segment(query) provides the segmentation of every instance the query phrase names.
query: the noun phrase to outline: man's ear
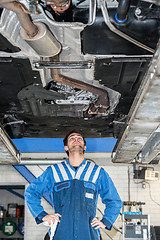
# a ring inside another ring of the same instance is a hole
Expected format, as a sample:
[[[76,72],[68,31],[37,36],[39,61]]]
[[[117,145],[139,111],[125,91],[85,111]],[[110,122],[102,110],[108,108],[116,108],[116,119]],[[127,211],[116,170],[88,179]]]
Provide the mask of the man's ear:
[[[86,146],[84,146],[84,151],[86,151]]]
[[[68,146],[64,146],[65,151],[68,151]]]

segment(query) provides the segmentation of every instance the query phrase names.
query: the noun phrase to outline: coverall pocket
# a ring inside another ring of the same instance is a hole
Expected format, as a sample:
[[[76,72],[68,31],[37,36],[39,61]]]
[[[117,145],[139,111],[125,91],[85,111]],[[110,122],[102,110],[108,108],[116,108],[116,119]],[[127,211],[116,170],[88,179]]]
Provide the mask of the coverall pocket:
[[[58,192],[62,190],[70,187],[70,183],[68,180],[67,182],[63,182],[56,185],[55,186],[54,188],[56,192]]]
[[[94,184],[89,182],[84,182],[84,192],[85,202],[89,215],[94,216],[96,212],[96,188]]]
[[[63,209],[62,209],[65,204],[69,204],[70,202],[70,197],[69,199],[70,193],[69,195],[70,189],[70,181],[67,181],[59,183],[54,186],[53,196],[55,209],[57,212],[58,210],[61,214]]]

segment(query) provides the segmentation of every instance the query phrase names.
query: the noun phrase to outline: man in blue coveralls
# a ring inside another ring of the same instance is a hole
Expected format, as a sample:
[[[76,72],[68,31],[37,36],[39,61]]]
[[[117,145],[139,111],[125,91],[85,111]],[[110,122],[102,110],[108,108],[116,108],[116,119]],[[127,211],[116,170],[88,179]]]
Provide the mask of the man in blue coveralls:
[[[25,193],[25,199],[30,210],[37,223],[46,222],[50,223],[58,221],[58,224],[54,235],[53,240],[100,240],[100,233],[99,229],[106,229],[110,230],[112,226],[119,214],[122,204],[121,200],[111,179],[105,170],[101,167],[90,161],[84,160],[84,152],[86,149],[86,141],[81,131],[77,130],[73,130],[63,139],[65,150],[68,156],[68,160],[53,165],[47,168],[27,189]],[[45,192],[49,192],[52,200],[55,213],[49,214],[43,210],[43,206],[41,206],[41,198]],[[103,217],[100,221],[96,216],[97,201],[99,193],[105,208]]]

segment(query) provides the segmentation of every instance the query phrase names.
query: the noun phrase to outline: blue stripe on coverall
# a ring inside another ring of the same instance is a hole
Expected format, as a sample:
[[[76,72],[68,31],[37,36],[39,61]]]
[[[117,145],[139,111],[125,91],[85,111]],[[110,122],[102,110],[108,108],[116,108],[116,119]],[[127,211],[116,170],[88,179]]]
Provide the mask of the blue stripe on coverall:
[[[68,176],[69,181],[71,178],[72,180],[72,176],[68,168],[65,163],[66,162],[62,162],[62,164]]]
[[[91,182],[92,182],[94,176],[98,168],[98,165],[95,165],[90,176],[88,181]]]
[[[81,175],[79,179],[80,180],[84,180],[85,174],[86,174],[89,167],[91,163],[89,162],[88,161],[84,169],[84,170]]]
[[[64,181],[64,179],[60,170],[58,166],[58,164],[54,165],[54,166],[60,179],[60,181]]]

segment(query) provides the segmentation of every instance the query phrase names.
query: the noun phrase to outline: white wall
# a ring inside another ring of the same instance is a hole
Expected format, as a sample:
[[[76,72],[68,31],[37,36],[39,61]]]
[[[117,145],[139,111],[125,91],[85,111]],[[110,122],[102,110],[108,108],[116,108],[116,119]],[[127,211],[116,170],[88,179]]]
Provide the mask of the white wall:
[[[118,164],[113,165],[105,166],[105,169],[109,174],[113,181],[123,201],[129,201],[128,190],[128,168],[130,175],[130,201],[139,201],[146,202],[146,204],[143,208],[143,214],[150,214],[151,218],[151,225],[160,225],[160,180],[152,182],[151,181],[147,184],[145,190],[142,186],[141,180],[136,179],[135,181],[133,178],[133,169],[131,165],[130,166]],[[26,215],[25,236],[25,240],[43,240],[48,228],[41,224],[37,225],[34,220],[27,208],[26,210]],[[8,165],[0,165],[0,184],[4,183],[7,184],[19,183],[29,185],[26,181],[12,166]],[[39,176],[42,172],[48,166],[32,166],[28,166],[28,168],[35,176]],[[121,234],[116,232],[114,229],[111,232],[107,231],[107,232],[114,240],[118,240],[122,239]],[[51,213],[52,210],[49,204],[44,200],[41,201],[44,206],[45,210]],[[122,225],[121,216],[119,216],[115,224],[115,226],[119,228]],[[110,239],[105,233],[102,232],[103,240],[107,240]],[[103,211],[103,207],[99,200],[98,207]],[[160,166],[156,165],[155,164],[154,169],[160,171]],[[2,199],[0,195],[0,203]],[[134,211],[136,209],[131,209]]]
[[[150,219],[151,225],[158,226],[160,226],[160,180],[156,181],[150,181],[146,182],[146,189],[142,188],[142,184],[143,180],[141,179],[134,179],[133,176],[133,166],[131,165],[127,166],[124,166],[120,164],[110,166],[106,166],[105,169],[109,174],[118,190],[119,193],[122,200],[123,201],[128,201],[129,199],[128,188],[128,172],[129,170],[130,182],[130,201],[134,201],[143,202],[147,203],[142,207],[142,213],[144,214],[148,214],[150,215]],[[114,240],[118,240],[122,239],[120,234],[115,232],[117,231],[112,230],[111,232],[111,236]],[[122,223],[120,215],[115,224],[115,226],[119,227]],[[160,172],[160,166],[158,165],[154,165],[154,170],[156,170]],[[137,211],[136,207],[132,207],[131,211]],[[129,209],[125,208],[124,208],[125,211]],[[153,167],[150,164],[149,167]],[[103,238],[106,239],[110,239],[108,238]],[[110,234],[108,231],[106,232]]]

